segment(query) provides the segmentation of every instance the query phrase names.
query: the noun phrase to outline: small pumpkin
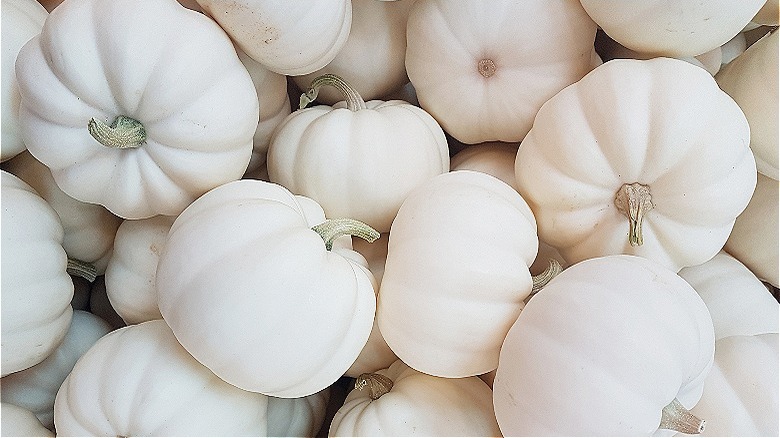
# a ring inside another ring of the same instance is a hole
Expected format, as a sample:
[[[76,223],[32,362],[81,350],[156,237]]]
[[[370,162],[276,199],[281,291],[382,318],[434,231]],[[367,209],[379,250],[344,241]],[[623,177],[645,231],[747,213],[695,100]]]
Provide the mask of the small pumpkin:
[[[275,133],[268,150],[268,172],[271,181],[282,185],[294,193],[312,198],[322,206],[328,218],[348,217],[364,222],[380,232],[387,232],[402,202],[411,190],[433,177],[449,170],[449,153],[444,132],[433,117],[420,108],[403,101],[365,101],[344,79],[333,75],[324,75],[315,80],[301,101],[303,106],[317,98],[319,87],[327,85],[337,87],[344,95],[346,108],[319,105],[294,112],[281,123]]]
[[[33,437],[55,437],[55,433],[44,427],[36,417],[34,413],[27,409],[4,402],[0,404],[0,433],[4,436]]]
[[[63,247],[64,231],[58,215],[30,186],[14,175],[2,170],[2,215],[1,250],[2,274],[1,278],[2,344],[1,358],[3,376],[28,368],[41,362],[54,351],[64,338],[70,325],[73,311],[70,303],[73,296],[74,285],[67,271],[67,256]]]
[[[198,360],[224,380],[240,388],[278,397],[302,397],[322,390],[337,380],[353,363],[368,339],[374,319],[376,300],[372,276],[354,251],[330,245],[334,238],[352,230],[368,238],[379,237],[373,231],[351,221],[326,221],[322,208],[308,198],[296,196],[282,186],[257,180],[240,180],[223,185],[198,198],[174,221],[161,254],[156,275],[156,286],[160,312],[183,346]]]
[[[655,58],[647,60],[617,59],[605,63],[546,102],[537,115],[533,127],[519,147],[515,165],[518,187],[536,216],[540,239],[555,247],[570,265],[589,258],[611,254],[633,254],[652,259],[675,271],[687,266],[699,265],[713,257],[724,245],[738,216],[748,204],[756,185],[755,160],[749,146],[749,126],[739,106],[720,88],[709,73],[684,61],[670,58]]]
[[[293,3],[283,0],[196,0],[204,12],[213,18],[231,37],[246,54],[273,72],[289,76],[308,74],[321,68],[333,59],[345,44],[350,33],[352,18],[352,0],[315,0],[298,3]]]
[[[155,320],[118,329],[101,338],[79,360],[63,383],[55,399],[54,412],[55,426],[59,436],[265,436],[267,431],[267,397],[261,394],[244,391],[221,380],[186,352],[163,320]]]
[[[496,368],[501,342],[522,308],[524,299],[531,293],[533,280],[528,268],[536,256],[538,244],[533,213],[520,195],[501,180],[482,172],[459,170],[437,176],[415,190],[404,200],[390,231],[386,264],[378,298],[377,319],[380,330],[391,349],[409,366],[424,373],[444,377],[466,377],[484,373]]]
[[[348,395],[342,407],[336,412],[329,430],[328,436],[501,436],[493,412],[490,387],[477,377],[453,379],[437,377],[418,372],[398,360],[385,369],[359,376],[356,380],[355,387]]]
[[[81,201],[100,204],[121,218],[141,219],[159,214],[176,215],[199,195],[220,184],[240,178],[246,169],[252,152],[252,137],[257,127],[259,107],[254,87],[227,34],[212,20],[200,13],[187,9],[174,0],[86,0],[61,3],[48,17],[41,32],[23,47],[17,58],[16,73],[21,96],[20,123],[22,137],[32,155],[50,169],[57,184],[67,194]]]
[[[702,394],[704,382],[712,366],[715,348],[713,323],[706,306],[694,289],[674,272],[653,261],[637,256],[616,255],[589,259],[569,267],[554,278],[529,301],[509,331],[502,346],[493,386],[495,414],[504,436],[641,436],[671,434],[671,429],[691,434],[701,432],[702,420],[689,415],[688,410],[697,403]]]

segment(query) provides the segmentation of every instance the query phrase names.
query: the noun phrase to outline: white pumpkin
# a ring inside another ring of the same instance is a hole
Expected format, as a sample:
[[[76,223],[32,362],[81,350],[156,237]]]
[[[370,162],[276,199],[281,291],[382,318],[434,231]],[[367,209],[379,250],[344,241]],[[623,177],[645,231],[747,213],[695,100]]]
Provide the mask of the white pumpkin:
[[[611,0],[580,0],[581,4],[593,20],[613,39],[622,45],[635,51],[660,56],[682,57],[699,55],[722,45],[739,33],[751,20],[767,0],[641,0],[615,2]]]
[[[328,251],[329,243],[334,236],[343,234],[339,228],[344,221],[326,221],[322,209],[309,199],[295,196],[282,186],[257,180],[240,180],[216,188],[196,200],[175,220],[160,258],[156,278],[158,302],[161,313],[181,343],[193,356],[226,381],[241,388],[279,397],[302,397],[322,390],[337,380],[353,363],[368,339],[374,319],[376,301],[371,274],[355,257],[361,257],[353,251],[335,247]]]
[[[417,0],[410,14],[407,29],[406,69],[422,108],[434,116],[446,132],[462,142],[470,144],[491,141],[519,142],[529,130],[536,113],[544,102],[561,89],[579,79],[592,69],[592,57],[596,26],[576,0],[528,0],[520,2],[507,0],[481,1]]]
[[[103,337],[81,357],[63,383],[55,399],[54,414],[57,434],[64,436],[265,436],[267,431],[267,397],[261,394],[244,391],[221,380],[190,356],[177,341],[170,329],[163,320],[155,320],[115,330]]]
[[[712,366],[715,347],[713,324],[706,306],[693,288],[672,271],[643,257],[616,255],[590,259],[571,266],[554,278],[528,302],[504,340],[493,386],[495,413],[504,436],[646,436],[671,433],[667,421],[678,416],[667,414],[676,409],[680,415],[695,405],[701,396],[704,382]],[[691,434],[700,431],[701,422],[690,417],[692,428],[680,430]]]
[[[296,398],[286,398],[268,397],[267,419],[268,423],[267,437],[315,437],[322,426],[325,418],[326,408],[330,398],[330,387],[308,396]]]
[[[477,377],[451,379],[431,376],[414,370],[399,360],[386,369],[358,377],[355,387],[348,395],[342,407],[336,412],[329,430],[329,436],[479,436],[501,436],[493,412],[490,387]]]
[[[496,368],[501,342],[523,306],[523,300],[531,293],[532,279],[528,267],[536,256],[538,244],[533,213],[520,195],[509,186],[498,179],[481,172],[460,170],[438,176],[414,191],[404,201],[390,231],[387,260],[378,298],[377,317],[379,329],[390,347],[402,361],[418,371],[442,377],[466,377],[484,373]]]
[[[0,404],[0,435],[10,437],[14,436],[21,437],[55,437],[54,433],[43,426],[33,413],[27,409],[4,402]]]
[[[756,189],[744,212],[737,217],[734,227],[725,244],[725,250],[744,264],[760,279],[769,283],[776,287],[780,287],[780,250],[777,243],[780,239],[780,213],[778,209],[778,199],[780,199],[780,182],[759,173],[757,179]]]
[[[334,74],[346,79],[357,92],[366,100],[382,99],[408,82],[404,60],[406,48],[406,27],[409,11],[416,0],[405,0],[393,2],[381,2],[374,0],[352,0],[352,23],[348,39],[335,58],[324,67],[310,74],[292,77],[295,83],[301,90],[306,90],[315,78],[327,73]],[[318,94],[318,101],[325,104],[332,105],[344,99],[337,90],[325,88]]]
[[[40,34],[23,47],[17,59],[16,72],[21,96],[20,123],[22,136],[31,154],[51,169],[54,179],[64,192],[81,201],[100,204],[122,218],[140,219],[160,214],[175,215],[202,193],[220,184],[240,178],[248,165],[252,149],[252,137],[258,122],[259,107],[251,78],[238,58],[230,40],[214,21],[200,13],[187,9],[174,0],[87,0],[62,3],[50,14]]]
[[[61,343],[71,322],[73,309],[70,304],[73,294],[74,286],[67,272],[67,256],[62,246],[64,232],[58,215],[31,187],[15,176],[3,170],[2,174],[2,239],[0,260],[2,264],[1,289],[2,307],[1,350],[2,376],[28,368],[41,362]]]
[[[778,414],[780,407],[778,400],[778,363],[780,339],[776,332],[750,336],[731,336],[719,339],[716,343],[714,364],[704,383],[704,389],[701,399],[690,411],[696,416],[707,419],[707,425],[701,436],[723,437],[746,436],[779,436]]]
[[[471,170],[483,172],[498,178],[517,191],[517,187],[514,168],[514,164],[519,144],[496,142],[488,142],[479,144],[466,146],[454,155],[452,157],[450,161],[450,168],[452,171],[457,170]]]
[[[776,180],[780,179],[780,168],[778,146],[780,142],[779,127],[778,93],[780,80],[778,72],[778,42],[780,34],[774,30],[754,43],[716,75],[717,84],[735,100],[745,114],[750,127],[750,146],[755,156],[758,171]]]
[[[350,32],[352,17],[352,0],[314,0],[303,2],[291,2],[284,0],[197,0],[204,12],[211,16],[231,37],[241,49],[252,58],[274,72],[285,75],[297,75],[308,74],[321,68],[333,59],[345,44]]]
[[[331,85],[338,88],[346,99],[346,108],[320,105],[295,111],[277,128],[268,151],[268,171],[271,181],[282,185],[294,193],[312,198],[320,204],[329,218],[347,217],[364,222],[380,232],[388,232],[400,205],[411,190],[433,177],[449,170],[449,154],[444,132],[433,117],[418,107],[403,101],[365,101],[351,86],[338,76],[324,75],[314,81],[311,89],[302,97],[301,104],[315,100],[320,86]]]
[[[778,333],[779,329],[780,305],[767,288],[746,266],[722,250],[715,257],[701,265],[681,269],[679,275],[695,289],[707,306],[713,320],[716,340],[735,335],[748,336],[766,333]]]
[[[99,339],[111,331],[111,327],[99,317],[89,312],[77,309],[73,314],[72,322],[61,344],[45,359],[39,364],[4,377],[0,381],[2,388],[1,394],[3,403],[10,403],[31,410],[42,424],[49,429],[54,429],[54,404],[56,395],[61,385],[73,368],[79,358]]]
[[[756,185],[755,161],[749,147],[749,127],[741,110],[706,71],[683,61],[669,58],[656,58],[648,60],[616,59],[599,66],[579,82],[561,91],[542,107],[529,134],[520,145],[515,166],[518,187],[536,215],[540,239],[555,247],[570,264],[589,258],[611,254],[635,254],[652,259],[675,271],[706,262],[723,247],[738,215],[745,209]]]
[[[175,217],[167,216],[156,216],[151,218],[132,221],[125,221],[119,226],[114,243],[114,251],[108,263],[105,274],[105,290],[112,307],[128,325],[162,318],[158,305],[155,278],[160,255]]]
[[[95,265],[96,275],[101,275],[105,272],[109,257],[111,257],[114,239],[122,220],[100,205],[81,202],[64,193],[56,183],[49,169],[27,152],[18,155],[4,164],[4,168],[30,185],[57,213],[62,223],[64,230],[64,237],[63,246],[69,258]]]
[[[17,55],[24,44],[35,36],[39,34],[48,15],[47,11],[37,0],[3,0],[0,14],[2,21],[2,36],[1,40],[2,54],[2,81],[0,81],[2,91],[1,116],[2,126],[0,130],[2,136],[0,157],[0,161],[5,161],[24,151],[26,147],[21,137],[18,118],[19,114],[20,96],[16,79],[16,75],[14,66]]]

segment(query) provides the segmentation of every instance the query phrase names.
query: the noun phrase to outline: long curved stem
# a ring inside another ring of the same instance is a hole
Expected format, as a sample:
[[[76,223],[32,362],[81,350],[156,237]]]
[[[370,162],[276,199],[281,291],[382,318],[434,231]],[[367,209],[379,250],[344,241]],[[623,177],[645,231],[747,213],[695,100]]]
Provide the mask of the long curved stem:
[[[309,88],[305,93],[301,95],[300,100],[299,108],[302,109],[317,98],[320,88],[327,85],[335,87],[342,93],[345,98],[347,108],[352,111],[356,111],[367,108],[365,102],[357,91],[353,88],[342,78],[334,74],[325,74],[314,79]]]
[[[85,279],[90,283],[94,282],[97,276],[97,269],[93,264],[75,259],[68,258],[67,263],[66,272],[70,275],[80,277]]]
[[[361,238],[371,243],[380,237],[380,233],[365,223],[354,219],[346,218],[340,218],[336,219],[328,219],[324,222],[314,226],[312,230],[318,233],[322,238],[328,251],[332,250],[333,243],[336,239],[345,235],[349,235]]]

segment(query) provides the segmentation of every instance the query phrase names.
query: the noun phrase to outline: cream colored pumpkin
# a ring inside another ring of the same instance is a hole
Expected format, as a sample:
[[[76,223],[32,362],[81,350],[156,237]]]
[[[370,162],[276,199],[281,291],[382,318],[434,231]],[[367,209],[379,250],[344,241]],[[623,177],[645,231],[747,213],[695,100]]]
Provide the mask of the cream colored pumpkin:
[[[108,263],[105,274],[105,287],[110,304],[128,325],[162,318],[158,305],[155,278],[160,255],[175,217],[167,216],[156,216],[152,218],[132,221],[124,221],[117,230],[113,254]]]
[[[31,187],[15,176],[3,170],[2,174],[2,241],[1,272],[2,324],[0,340],[2,345],[2,376],[28,368],[39,363],[52,353],[65,337],[72,318],[71,302],[74,286],[67,272],[67,256],[62,246],[64,232],[58,215]]]
[[[103,336],[111,331],[111,327],[99,317],[89,312],[77,309],[73,314],[72,322],[61,344],[45,359],[39,364],[4,377],[0,381],[2,388],[1,394],[3,403],[10,403],[31,410],[44,426],[50,429],[54,428],[54,404],[56,395],[61,385],[73,368],[79,358]]]
[[[706,71],[683,61],[669,58],[646,60],[616,59],[603,64],[577,83],[561,91],[542,107],[529,134],[520,145],[515,166],[518,187],[536,215],[540,239],[555,247],[569,263],[609,254],[634,254],[652,259],[675,271],[706,262],[723,247],[738,215],[745,209],[756,185],[755,161],[749,147],[749,127],[741,110]]]
[[[268,151],[268,171],[271,181],[282,185],[294,193],[312,198],[320,204],[329,218],[349,217],[364,222],[380,232],[388,232],[400,205],[411,190],[433,177],[449,171],[449,156],[444,132],[433,117],[423,110],[404,101],[364,101],[357,92],[341,78],[333,76],[323,76],[313,83],[313,87],[302,99],[302,103],[314,100],[321,85],[333,85],[341,91],[346,99],[346,108],[321,105],[296,111],[284,120],[275,133]]]
[[[501,436],[493,413],[490,387],[477,377],[450,379],[432,376],[416,371],[400,361],[395,361],[389,368],[361,376],[357,379],[355,388],[348,394],[343,406],[336,412],[329,430],[328,436]]]
[[[315,0],[303,2],[291,2],[283,0],[197,0],[204,12],[211,16],[231,37],[246,54],[272,71],[285,75],[300,75],[310,73],[321,68],[333,59],[345,44],[350,32],[352,17],[352,0]]]
[[[416,0],[404,0],[393,2],[381,2],[374,0],[352,0],[353,17],[349,37],[334,59],[324,67],[312,73],[291,78],[300,89],[306,90],[315,78],[327,73],[334,74],[346,79],[365,100],[382,99],[408,82],[404,61],[406,46],[406,27],[409,11]],[[343,96],[335,90],[325,88],[318,94],[318,102],[331,105],[343,100]]]
[[[337,380],[353,363],[368,339],[374,319],[376,301],[371,274],[355,257],[360,257],[353,251],[335,247],[330,251],[320,235],[311,228],[326,221],[322,209],[309,199],[295,196],[282,186],[257,180],[242,180],[219,186],[193,202],[174,222],[160,257],[156,277],[158,302],[161,313],[181,343],[192,355],[224,380],[241,388],[279,397],[302,397],[322,390]]]
[[[481,1],[418,0],[411,11],[407,25],[406,69],[422,108],[434,116],[446,132],[462,142],[470,144],[491,141],[519,142],[529,130],[536,113],[544,102],[561,89],[579,79],[592,69],[592,57],[596,26],[577,1],[561,0],[528,0],[520,2],[507,0]]]
[[[40,33],[48,14],[47,10],[36,0],[3,0],[0,12],[2,19],[2,81],[0,82],[2,91],[2,103],[1,107],[2,127],[0,131],[2,135],[0,161],[5,161],[24,151],[26,147],[21,137],[18,118],[19,114],[20,96],[14,67],[16,58],[20,50],[25,43]]]
[[[438,176],[411,193],[401,207],[390,231],[386,264],[378,299],[377,316],[379,328],[389,346],[401,360],[418,371],[442,377],[466,377],[484,373],[496,368],[501,342],[523,306],[523,299],[531,293],[532,280],[528,267],[536,256],[538,245],[534,216],[521,196],[509,186],[496,178],[481,172],[460,170]]]
[[[779,130],[778,92],[780,79],[778,73],[778,40],[780,36],[776,30],[756,41],[725,68],[715,76],[719,86],[734,99],[744,112],[750,126],[750,145],[756,159],[758,171],[776,180],[780,179],[780,171],[778,145],[780,141]]]
[[[498,178],[516,190],[517,188],[514,167],[514,162],[516,157],[519,144],[496,142],[489,142],[467,146],[458,152],[451,158],[450,165],[450,170],[471,170],[483,172]]]
[[[40,34],[23,47],[17,58],[16,71],[21,97],[20,122],[22,137],[32,155],[49,167],[56,182],[65,193],[81,201],[100,204],[120,217],[138,219],[160,214],[175,215],[202,193],[220,184],[240,178],[248,165],[252,149],[252,137],[257,126],[259,109],[254,87],[229,38],[219,26],[203,14],[187,9],[174,0],[85,0],[61,3],[49,16]]]
[[[55,427],[60,436],[265,436],[267,431],[267,397],[261,394],[244,391],[223,381],[194,359],[179,344],[170,329],[163,320],[155,320],[115,330],[103,337],[79,359],[57,394],[54,407]]]
[[[780,305],[767,288],[749,269],[736,259],[722,250],[715,257],[701,265],[685,268],[680,271],[679,275],[693,286],[707,306],[713,320],[716,340],[735,335],[749,336],[767,333],[778,333],[779,329]]]
[[[743,0],[739,1],[725,0],[637,0],[616,2],[609,0],[580,0],[581,4],[593,20],[612,38],[624,46],[636,51],[656,55],[677,57],[696,56],[722,45],[739,33],[751,20],[767,0]]]
[[[62,223],[64,230],[64,236],[63,247],[70,258],[95,265],[97,275],[101,275],[105,272],[108,261],[112,254],[114,238],[122,220],[100,205],[81,202],[64,193],[57,185],[49,169],[27,152],[23,152],[5,164],[5,169],[20,178],[34,188],[39,195],[56,211]]]
[[[780,339],[776,332],[750,336],[731,336],[720,339],[716,342],[715,359],[712,369],[704,383],[704,389],[701,399],[691,411],[694,415],[707,419],[707,426],[701,436],[723,437],[746,436],[779,436],[778,414],[780,407],[778,400],[778,363]]]
[[[504,340],[493,386],[495,413],[504,436],[646,436],[671,433],[662,421],[675,401],[690,410],[701,397],[704,381],[712,366],[715,347],[713,324],[706,306],[693,288],[673,272],[655,262],[638,256],[617,255],[590,259],[571,266],[554,278],[528,302]],[[699,432],[700,421],[692,421],[686,433]]]
[[[55,437],[54,433],[43,426],[31,411],[27,409],[7,403],[0,403],[0,433],[2,436],[33,437]]]
[[[286,398],[268,397],[267,419],[268,423],[267,437],[315,437],[323,424],[326,408],[330,398],[330,387],[305,397],[293,398]]]
[[[734,227],[725,244],[724,250],[745,264],[760,279],[768,282],[776,287],[780,287],[780,250],[777,243],[780,239],[780,214],[778,210],[778,200],[780,196],[780,182],[758,173],[756,189],[744,212],[737,217]]]

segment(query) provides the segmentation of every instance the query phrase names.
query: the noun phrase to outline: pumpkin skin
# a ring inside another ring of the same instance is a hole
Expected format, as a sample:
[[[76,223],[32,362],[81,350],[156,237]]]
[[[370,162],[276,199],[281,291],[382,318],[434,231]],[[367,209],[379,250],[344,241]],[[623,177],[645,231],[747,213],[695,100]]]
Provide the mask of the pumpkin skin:
[[[382,101],[374,100],[354,109],[321,105],[296,111],[286,118],[276,130],[268,152],[268,172],[271,181],[282,185],[294,193],[314,199],[321,205],[329,218],[347,217],[365,222],[381,233],[388,232],[400,205],[411,190],[433,177],[449,170],[449,153],[444,132],[433,117],[420,108],[403,101]]]
[[[293,398],[286,398],[268,397],[268,403],[267,416],[269,437],[314,437],[322,426],[325,417],[326,407],[330,398],[330,387],[305,397]]]
[[[83,310],[75,310],[73,314],[71,325],[62,342],[47,358],[37,365],[4,377],[0,381],[2,385],[2,402],[30,409],[44,426],[50,429],[54,428],[54,404],[56,395],[61,385],[73,368],[78,359],[99,339],[111,331],[111,327],[99,317]]]
[[[725,244],[724,249],[748,267],[758,278],[771,284],[776,287],[780,287],[780,275],[778,271],[780,264],[780,250],[777,244],[780,234],[779,226],[780,222],[780,212],[778,212],[778,200],[780,196],[780,182],[759,173],[757,177],[756,189],[744,212],[737,217],[734,227]]]
[[[669,58],[646,60],[616,59],[603,64],[577,83],[563,90],[545,104],[535,119],[534,126],[520,145],[515,164],[517,184],[537,217],[540,239],[555,247],[570,264],[589,258],[611,254],[633,254],[652,259],[677,272],[681,267],[698,265],[710,259],[723,247],[737,217],[747,206],[756,184],[755,161],[749,147],[749,127],[742,111],[706,71],[683,61]],[[637,229],[630,225],[626,200],[617,201],[635,182],[648,190],[652,209],[642,211]],[[640,234],[644,237],[639,242],[631,240]]]
[[[0,411],[2,414],[0,417],[0,435],[5,436],[32,437],[55,437],[54,433],[43,426],[40,422],[30,410],[8,403],[0,403]]]
[[[717,84],[733,98],[744,112],[750,126],[750,145],[756,159],[758,171],[776,180],[780,179],[780,168],[778,154],[779,132],[778,123],[779,114],[777,100],[779,86],[778,57],[780,33],[773,31],[754,43],[716,75]]]
[[[196,200],[174,222],[158,264],[156,283],[160,311],[181,343],[193,356],[223,379],[240,388],[278,397],[301,397],[318,392],[337,380],[354,362],[367,340],[373,323],[376,303],[372,274],[354,258],[360,256],[353,251],[336,248],[327,252],[324,241],[311,227],[324,221],[323,210],[309,199],[295,196],[282,186],[257,180],[240,180],[216,188]]]
[[[350,391],[342,407],[336,412],[329,430],[328,436],[501,436],[493,412],[490,388],[478,377],[451,379],[431,376],[414,370],[399,360],[395,362],[388,368],[376,372],[394,382],[390,391],[373,401],[370,386]]]
[[[352,22],[349,37],[334,59],[321,69],[306,75],[291,78],[301,90],[306,90],[314,79],[322,74],[331,73],[346,79],[364,99],[371,100],[382,99],[408,82],[404,61],[406,46],[406,27],[409,11],[416,0],[405,0],[387,3],[374,0],[352,0],[353,11]],[[332,105],[343,100],[343,96],[333,89],[326,88],[321,91],[317,98],[322,104]]]
[[[458,152],[451,158],[450,165],[450,170],[471,170],[484,172],[500,179],[517,191],[517,187],[514,169],[514,162],[516,157],[519,144],[504,143],[498,142],[488,142],[479,144],[467,146]]]
[[[212,17],[231,37],[246,54],[272,71],[280,74],[293,76],[307,74],[322,68],[336,56],[346,42],[349,35],[352,19],[352,4],[350,0],[317,0],[298,3],[293,3],[283,0],[239,0],[235,1],[215,0],[197,0],[203,11]]]
[[[387,343],[400,359],[416,370],[439,377],[466,377],[484,373],[496,367],[502,340],[522,309],[523,301],[531,292],[532,279],[528,268],[536,256],[538,245],[533,214],[523,199],[509,186],[496,178],[481,172],[460,170],[438,176],[411,193],[401,207],[390,231],[387,260],[378,298],[377,317],[379,328]]]
[[[2,376],[28,368],[39,363],[52,353],[64,338],[72,319],[71,301],[74,287],[70,277],[66,272],[67,256],[62,246],[64,232],[58,215],[32,188],[17,177],[3,170],[2,174],[2,246],[1,293],[2,303],[2,352]]]
[[[729,336],[749,336],[767,333],[778,333],[780,305],[759,279],[743,264],[722,250],[715,257],[701,265],[682,269],[678,274],[695,289],[707,306],[713,320],[716,341]]]
[[[23,47],[17,59],[16,71],[21,97],[20,120],[22,137],[32,155],[49,167],[56,182],[65,193],[81,201],[100,204],[121,218],[139,219],[161,214],[176,215],[199,195],[220,184],[240,178],[246,169],[252,152],[252,137],[258,122],[259,107],[251,78],[238,58],[230,40],[214,21],[171,0],[90,0],[62,3],[51,12],[40,34]],[[126,143],[114,139],[107,124],[118,123],[119,116],[129,117],[125,127],[134,134]],[[139,127],[130,120],[140,123],[147,134],[144,141]],[[85,26],[85,16],[94,21]]]
[[[675,398],[689,409],[698,402],[713,361],[715,344],[713,325],[707,308],[693,288],[673,272],[654,262],[637,256],[616,255],[590,259],[571,266],[554,278],[528,302],[504,340],[493,386],[495,413],[503,435],[560,436],[648,436],[658,433],[662,409]]]
[[[748,0],[736,2],[725,0],[661,0],[618,2],[606,0],[580,0],[582,5],[592,19],[613,39],[622,45],[635,51],[660,56],[682,57],[699,55],[722,45],[739,33],[751,20],[767,0]]]
[[[2,64],[2,75],[1,88],[2,92],[1,117],[2,129],[0,130],[2,137],[0,155],[0,161],[5,161],[24,151],[26,147],[19,132],[19,120],[18,122],[20,98],[14,65],[16,57],[24,44],[35,36],[39,34],[48,15],[47,11],[41,4],[34,0],[4,0],[1,14],[2,18],[2,56],[5,61]]]
[[[12,173],[30,185],[57,213],[62,223],[64,231],[63,247],[70,258],[89,263],[94,265],[99,276],[105,272],[109,257],[111,257],[114,239],[122,220],[100,205],[84,203],[73,198],[64,193],[57,185],[49,169],[27,152],[23,152],[4,164],[6,170]]]
[[[241,390],[221,380],[194,359],[179,345],[170,329],[163,320],[155,320],[115,330],[103,337],[81,357],[63,383],[55,399],[55,427],[60,436],[265,436],[267,429],[267,396]]]
[[[433,115],[447,133],[464,143],[471,144],[489,141],[520,142],[531,127],[535,114],[544,102],[561,89],[579,79],[592,69],[592,57],[596,26],[577,1],[561,0],[537,0],[517,2],[506,0],[487,3],[477,0],[455,2],[443,0],[418,0],[412,9],[407,25],[406,67],[408,76],[416,91],[421,107]]]
[[[120,317],[128,324],[135,324],[146,321],[162,318],[157,301],[157,290],[155,286],[155,278],[160,255],[175,217],[167,216],[156,216],[151,218],[132,221],[125,221],[119,226],[114,243],[114,252],[108,263],[105,275],[105,288],[110,303]]]

